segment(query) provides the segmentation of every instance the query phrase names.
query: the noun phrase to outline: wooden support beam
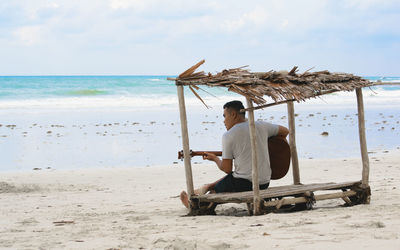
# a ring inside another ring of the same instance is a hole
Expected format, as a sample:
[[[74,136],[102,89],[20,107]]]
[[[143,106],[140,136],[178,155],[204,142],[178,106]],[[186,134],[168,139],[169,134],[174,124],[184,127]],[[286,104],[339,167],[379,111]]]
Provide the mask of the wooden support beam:
[[[400,83],[398,82],[374,82],[374,86],[377,85],[400,85]]]
[[[254,215],[259,215],[261,214],[261,210],[260,206],[261,202],[259,186],[258,171],[257,153],[256,132],[254,115],[254,111],[250,110],[248,113],[249,128],[252,153],[252,182],[254,198],[253,197],[254,211]],[[252,100],[248,98],[246,98],[248,108],[252,108],[253,106]]]
[[[284,198],[280,200],[276,200],[272,201],[264,202],[264,206],[270,207],[272,206],[277,208],[278,210],[281,206],[286,205],[301,203],[304,203],[310,201],[305,197],[298,197],[296,198]],[[351,190],[352,191],[347,191],[335,193],[327,194],[315,195],[314,198],[315,201],[322,200],[348,197],[353,196],[357,194],[356,192]]]
[[[261,105],[260,105],[256,107],[251,108],[252,110],[256,110],[265,108],[269,107],[286,103],[297,101],[296,99],[289,99],[291,100],[286,100],[272,103]],[[334,90],[329,90],[323,91],[319,93],[309,97],[304,98],[314,98],[323,95],[337,92],[340,90],[332,89]],[[241,109],[241,112],[245,112],[250,110],[250,108],[245,108],[247,109]]]
[[[293,102],[289,102],[287,103],[288,115],[289,137],[289,142],[291,153],[292,166],[293,180],[294,184],[296,185],[300,184],[300,178],[299,167],[297,151],[296,145],[295,134],[295,121],[294,106]]]
[[[251,216],[253,215],[252,203],[246,203],[248,211],[248,215]]]
[[[177,90],[179,103],[180,117],[182,136],[182,140],[184,159],[185,171],[187,188],[187,192],[189,197],[189,201],[192,201],[191,200],[191,196],[195,195],[194,194],[193,178],[192,173],[191,160],[189,142],[186,111],[184,95],[184,87],[182,86],[177,86]],[[189,215],[192,211],[192,207],[191,202],[188,203],[190,203],[189,210]]]
[[[362,187],[364,188],[369,186],[369,159],[367,149],[366,137],[365,130],[364,109],[362,90],[361,88],[357,88],[356,91],[357,100],[358,114],[358,119],[359,135],[360,145],[362,160],[363,169],[362,170]]]

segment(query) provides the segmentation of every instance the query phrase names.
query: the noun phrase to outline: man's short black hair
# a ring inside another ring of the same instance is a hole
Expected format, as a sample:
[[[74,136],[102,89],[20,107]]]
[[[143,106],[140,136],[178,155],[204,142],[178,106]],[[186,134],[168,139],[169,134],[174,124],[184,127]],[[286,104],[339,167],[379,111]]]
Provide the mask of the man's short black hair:
[[[245,116],[245,112],[241,112],[240,110],[245,108],[244,107],[241,101],[235,100],[233,101],[227,102],[223,107],[223,109],[228,109],[235,110],[237,113],[242,115]]]

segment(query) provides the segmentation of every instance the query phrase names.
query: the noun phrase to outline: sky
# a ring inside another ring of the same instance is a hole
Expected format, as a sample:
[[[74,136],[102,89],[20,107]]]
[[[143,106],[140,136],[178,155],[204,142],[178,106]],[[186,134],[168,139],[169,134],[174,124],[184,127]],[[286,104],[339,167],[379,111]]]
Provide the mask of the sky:
[[[207,61],[199,70],[214,73],[223,69],[249,65],[250,71],[289,70],[294,66],[299,66],[300,72],[310,69],[352,73],[363,76],[400,76],[399,58],[400,54],[400,0],[394,0],[229,0],[78,0],[0,0],[0,75],[177,75],[202,59]]]

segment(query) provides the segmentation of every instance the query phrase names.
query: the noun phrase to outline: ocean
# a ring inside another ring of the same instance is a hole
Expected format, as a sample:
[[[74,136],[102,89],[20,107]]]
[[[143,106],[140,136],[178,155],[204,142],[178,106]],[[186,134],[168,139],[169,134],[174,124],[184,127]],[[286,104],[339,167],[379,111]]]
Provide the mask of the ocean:
[[[121,106],[151,107],[174,104],[176,100],[176,89],[173,81],[166,80],[168,76],[0,76],[0,108],[37,107],[78,107]],[[225,92],[220,89],[215,89],[210,91],[216,95],[220,95]]]
[[[166,76],[0,76],[0,171],[42,169],[54,169],[165,166],[180,166],[182,163],[176,159],[177,151],[181,149],[180,124],[176,88],[173,81],[168,81]],[[355,98],[354,92],[340,92],[295,105],[297,133],[297,146],[300,158],[326,158],[359,157],[358,133]],[[369,151],[381,152],[399,148],[400,124],[400,85],[389,85],[363,89],[366,112],[367,142]],[[220,139],[224,129],[221,106],[227,101],[237,99],[244,101],[243,97],[219,88],[206,88],[198,93],[211,108],[207,108],[187,89],[185,93],[189,123],[190,143],[193,150],[220,150]],[[256,112],[255,118],[287,126],[286,105],[281,105]],[[373,76],[364,77],[373,81],[400,82],[400,77],[381,77]],[[194,164],[205,163],[200,159],[194,158]],[[330,136],[321,136],[321,132],[328,132]]]
[[[176,97],[176,89],[173,81],[166,80],[168,76],[0,76],[0,109],[11,108],[16,108],[47,107],[77,107],[122,106],[151,107],[175,104],[177,100]],[[199,94],[206,97],[221,97],[226,96],[233,97],[236,95],[220,88],[208,88],[205,90],[213,95],[209,95],[205,92],[200,91]],[[387,86],[375,87],[372,89],[382,91],[380,96],[390,96],[394,93],[400,90],[400,86]],[[364,78],[374,81],[394,82],[400,83],[400,77],[386,77],[370,76]],[[189,103],[195,96],[189,93]],[[211,101],[219,98],[209,98]]]

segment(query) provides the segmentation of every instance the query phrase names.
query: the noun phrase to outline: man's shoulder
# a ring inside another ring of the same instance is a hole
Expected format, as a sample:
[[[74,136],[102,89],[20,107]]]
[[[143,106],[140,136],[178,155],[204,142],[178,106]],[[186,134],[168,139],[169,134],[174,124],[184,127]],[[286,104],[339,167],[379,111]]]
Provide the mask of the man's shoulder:
[[[248,125],[247,122],[245,122],[243,123],[237,124],[235,125],[230,129],[223,134],[223,138],[227,139],[230,138],[237,137],[239,135],[243,134],[244,131],[248,129]]]
[[[257,121],[255,122],[256,126],[257,126],[257,125],[266,127],[275,126],[279,126],[275,124],[274,124],[264,121]]]
[[[230,133],[229,130],[225,132],[224,132],[222,136],[222,138],[224,138],[228,137]]]
[[[268,137],[272,136],[277,135],[277,134],[279,130],[279,126],[281,125],[276,124],[268,123],[270,122],[261,121],[257,121],[257,125],[256,126],[262,130],[260,131],[264,131],[268,136]]]
[[[227,139],[232,137],[233,135],[232,131],[230,130],[226,131],[224,134],[223,132],[222,138],[223,140],[227,140]]]
[[[225,132],[225,134],[232,135],[242,132],[244,130],[248,130],[248,123],[247,121],[245,122],[239,123],[234,125],[231,129]]]

